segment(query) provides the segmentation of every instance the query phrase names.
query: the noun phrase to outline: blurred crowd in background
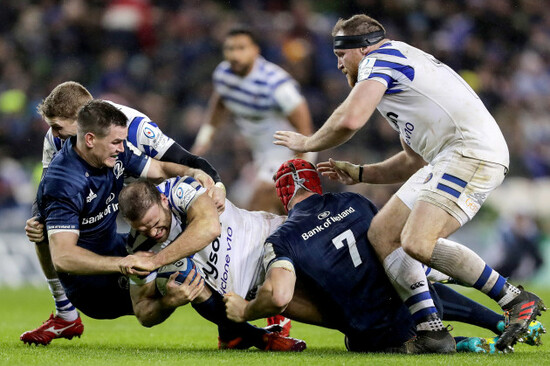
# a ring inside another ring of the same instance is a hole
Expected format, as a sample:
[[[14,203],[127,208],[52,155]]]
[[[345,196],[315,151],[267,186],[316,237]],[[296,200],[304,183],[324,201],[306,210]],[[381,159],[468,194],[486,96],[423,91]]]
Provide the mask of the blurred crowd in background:
[[[550,172],[550,3],[540,0],[357,0],[353,1],[309,0],[112,0],[2,0],[0,8],[0,229],[22,231],[40,178],[43,137],[48,127],[36,112],[36,106],[59,83],[69,80],[78,81],[87,87],[94,97],[107,99],[133,107],[145,113],[182,146],[190,148],[200,126],[212,88],[211,73],[222,58],[221,46],[225,33],[236,24],[246,24],[256,31],[265,58],[282,66],[298,81],[309,104],[315,125],[319,127],[350,91],[345,78],[337,69],[330,32],[338,18],[364,12],[379,20],[387,28],[388,38],[405,41],[432,54],[461,74],[483,100],[503,130],[511,155],[511,166],[507,180],[519,179],[528,183],[545,182]],[[550,232],[549,213],[533,203],[541,200],[523,189],[507,189],[519,197],[515,200],[502,195],[485,209],[466,232],[477,245],[484,241],[503,249],[495,260],[505,269],[502,274],[529,278],[543,265],[547,239]],[[381,116],[375,115],[367,126],[348,143],[337,149],[321,153],[320,161],[331,157],[357,162],[378,162],[400,150],[398,136]],[[238,202],[239,190],[246,186],[246,175],[239,177],[239,172],[250,160],[249,150],[230,124],[218,137],[218,141],[206,157],[218,170],[232,198]],[[381,207],[395,190],[394,186],[352,186],[353,190],[363,193]],[[325,189],[335,191],[350,188],[327,182]],[[516,209],[503,209],[499,202],[510,199]]]

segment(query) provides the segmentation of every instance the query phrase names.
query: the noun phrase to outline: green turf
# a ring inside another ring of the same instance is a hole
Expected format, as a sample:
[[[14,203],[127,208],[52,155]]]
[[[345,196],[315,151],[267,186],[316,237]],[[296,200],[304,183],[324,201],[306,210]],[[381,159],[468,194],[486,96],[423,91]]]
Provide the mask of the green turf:
[[[189,306],[180,309],[161,325],[151,328],[144,328],[132,317],[100,322],[83,316],[85,331],[82,338],[54,340],[48,347],[25,346],[19,340],[19,334],[35,327],[45,320],[54,306],[47,290],[34,288],[14,289],[0,288],[0,364],[5,365],[175,365],[199,364],[204,365],[246,364],[281,365],[353,365],[357,364],[374,365],[496,365],[504,364],[541,365],[550,363],[550,346],[545,344],[539,347],[517,345],[515,354],[497,355],[457,354],[448,356],[426,355],[421,356],[356,354],[345,351],[342,336],[339,332],[293,322],[292,336],[306,340],[308,349],[300,354],[274,354],[254,350],[244,351],[217,351],[216,327],[199,317]],[[489,331],[456,323],[453,335],[491,336]],[[488,305],[492,302],[471,289],[465,293]],[[550,289],[537,289],[537,293],[550,305]],[[548,317],[545,313],[541,319],[543,324]]]

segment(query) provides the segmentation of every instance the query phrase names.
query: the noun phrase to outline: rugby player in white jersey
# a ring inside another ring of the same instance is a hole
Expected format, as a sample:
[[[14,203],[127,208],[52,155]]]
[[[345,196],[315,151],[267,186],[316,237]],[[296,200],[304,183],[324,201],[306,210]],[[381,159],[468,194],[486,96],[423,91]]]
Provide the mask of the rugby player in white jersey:
[[[254,186],[247,208],[251,210],[262,210],[281,214],[285,211],[277,198],[272,178],[282,161],[290,159],[295,155],[291,151],[272,144],[272,137],[276,130],[292,130],[309,136],[313,129],[309,109],[306,101],[299,91],[297,82],[282,68],[264,59],[260,54],[260,47],[254,34],[248,28],[235,28],[227,33],[223,46],[224,61],[219,64],[213,74],[213,92],[210,100],[205,122],[198,134],[191,151],[198,155],[204,155],[210,146],[216,130],[226,119],[227,112],[230,112],[241,133],[245,137],[253,157],[254,170],[256,174]],[[286,329],[290,329],[289,320],[278,316],[268,319],[268,324],[281,323],[287,324]],[[308,153],[307,160],[314,161],[316,156]],[[246,179],[247,185],[251,179]]]
[[[406,182],[373,219],[368,235],[380,258],[390,279],[415,319],[419,336],[416,340],[427,350],[437,352],[454,346],[452,338],[441,322],[428,291],[425,275],[419,262],[410,260],[409,256],[487,294],[509,313],[510,323],[496,344],[499,350],[509,351],[544,307],[539,297],[513,285],[491,268],[475,253],[463,245],[446,238],[474,217],[491,191],[501,184],[508,169],[509,159],[507,145],[497,124],[476,94],[459,75],[431,55],[405,43],[387,39],[384,26],[369,16],[360,14],[347,19],[340,19],[333,28],[334,52],[338,60],[338,67],[346,76],[352,91],[318,131],[310,137],[290,131],[280,131],[275,134],[275,144],[285,146],[297,152],[320,151],[343,144],[365,125],[376,108],[400,135],[403,151],[380,163],[365,165],[331,161],[319,164],[322,173],[347,184],[362,182],[376,184]]]
[[[301,351],[306,347],[304,342],[246,324],[237,324],[227,320],[222,295],[228,292],[234,292],[245,298],[253,295],[257,286],[264,280],[261,271],[265,239],[284,221],[285,217],[265,212],[253,212],[237,208],[226,199],[224,212],[219,217],[212,200],[195,180],[189,177],[179,177],[170,179],[157,186],[145,181],[133,182],[124,188],[119,198],[121,214],[133,228],[128,241],[128,252],[141,256],[149,254],[150,267],[138,269],[159,268],[158,263],[175,262],[190,255],[196,267],[181,286],[175,283],[175,274],[171,277],[167,285],[167,293],[163,297],[157,290],[155,284],[157,272],[153,271],[146,277],[130,276],[130,292],[136,317],[145,326],[153,326],[165,320],[177,307],[193,301],[192,306],[204,317],[219,325],[219,348],[233,348],[242,349],[254,346],[264,350],[287,351]],[[197,271],[200,275],[191,281]],[[206,279],[207,287],[201,279]]]
[[[25,229],[30,240],[36,243],[36,252],[56,305],[56,314],[51,316],[46,322],[36,329],[23,333],[20,338],[23,342],[47,345],[55,338],[70,338],[81,335],[83,331],[83,325],[77,311],[67,297],[52,263],[48,242],[44,236],[44,226],[36,220],[37,208],[33,205],[33,217],[27,221]],[[39,113],[50,127],[45,136],[44,140],[42,164],[44,176],[53,158],[61,149],[65,140],[72,136],[76,135],[77,129],[76,119],[78,110],[93,98],[87,89],[77,82],[70,81],[58,84],[37,108]],[[107,101],[121,111],[128,119],[128,140],[141,151],[145,154],[159,160],[175,162],[201,169],[210,175],[217,185],[222,186],[219,176],[214,168],[205,160],[191,154],[172,139],[162,133],[158,126],[144,114],[134,109]],[[215,197],[222,210],[224,197]]]

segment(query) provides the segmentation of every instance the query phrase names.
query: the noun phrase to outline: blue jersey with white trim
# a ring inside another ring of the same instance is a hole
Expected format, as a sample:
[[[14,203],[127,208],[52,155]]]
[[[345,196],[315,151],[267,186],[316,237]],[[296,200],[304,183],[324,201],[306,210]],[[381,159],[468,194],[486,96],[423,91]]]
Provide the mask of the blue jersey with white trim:
[[[367,54],[359,64],[357,81],[374,80],[388,87],[377,108],[382,115],[414,151],[431,163],[444,153],[456,151],[465,156],[497,163],[507,167],[509,163],[508,147],[496,122],[472,88],[454,71],[431,55],[403,42],[391,41],[385,43],[377,49]]]
[[[231,111],[242,133],[246,138],[253,152],[268,148],[276,151],[280,146],[272,145],[272,137],[276,130],[295,130],[286,117],[304,100],[298,88],[297,82],[285,71],[280,67],[258,56],[250,73],[244,76],[237,75],[231,70],[229,62],[223,61],[218,65],[213,74],[213,82],[215,90],[220,96],[225,107]]]
[[[156,124],[144,114],[132,108],[121,105],[110,101],[106,101],[117,108],[127,117],[128,135],[127,140],[145,154],[158,160],[160,160],[169,148],[174,144],[174,140],[164,134]],[[45,135],[42,160],[43,168],[47,168],[56,153],[60,151],[64,141],[58,137],[54,137],[50,128]]]
[[[72,137],[66,141],[62,149],[52,161],[38,188],[37,201],[40,214],[45,220],[45,225],[49,235],[63,231],[73,232],[79,235],[77,245],[101,255],[111,254],[116,244],[116,218],[118,210],[118,196],[123,186],[124,172],[137,177],[142,173],[148,164],[150,159],[130,144],[124,141],[124,152],[120,153],[113,168],[95,168],[82,159],[74,150],[73,146],[76,141],[76,137]]]
[[[338,329],[348,335],[380,329],[393,324],[399,324],[403,327],[414,327],[409,311],[403,304],[387,278],[384,270],[367,238],[367,232],[377,209],[369,200],[360,195],[349,193],[314,195],[299,203],[290,211],[287,221],[273,234],[267,240],[265,262],[268,266],[278,260],[287,260],[293,264],[297,278],[314,297],[321,300],[315,303]]]

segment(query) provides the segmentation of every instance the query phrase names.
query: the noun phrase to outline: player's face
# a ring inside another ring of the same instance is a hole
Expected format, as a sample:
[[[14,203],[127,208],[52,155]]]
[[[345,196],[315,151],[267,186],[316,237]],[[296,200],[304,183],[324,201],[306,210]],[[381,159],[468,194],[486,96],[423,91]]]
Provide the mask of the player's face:
[[[360,62],[364,56],[361,52],[359,48],[355,49],[335,49],[334,52],[337,58],[338,62],[338,68],[341,72],[345,74],[349,85],[352,87],[356,84],[358,76],[358,68]]]
[[[132,227],[144,235],[153,239],[157,242],[161,243],[167,240],[170,232],[171,222],[171,213],[168,207],[168,201],[165,195],[161,195],[161,204],[155,204],[149,208],[143,217],[131,223]]]
[[[259,48],[251,39],[248,35],[243,34],[229,37],[225,40],[223,48],[224,57],[230,64],[231,70],[235,73],[242,76],[246,75],[251,71],[255,61],[259,54]]]
[[[77,126],[76,119],[72,119],[55,117],[53,118],[45,118],[45,120],[52,129],[52,133],[54,137],[57,137],[65,140],[72,136],[75,136],[77,133]]]
[[[127,127],[117,126],[111,126],[108,134],[104,137],[93,136],[93,145],[91,151],[93,162],[92,166],[101,167],[106,167],[111,168],[115,165],[118,155],[124,151],[124,147],[123,143],[127,136]]]

